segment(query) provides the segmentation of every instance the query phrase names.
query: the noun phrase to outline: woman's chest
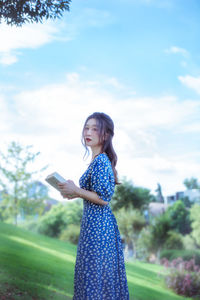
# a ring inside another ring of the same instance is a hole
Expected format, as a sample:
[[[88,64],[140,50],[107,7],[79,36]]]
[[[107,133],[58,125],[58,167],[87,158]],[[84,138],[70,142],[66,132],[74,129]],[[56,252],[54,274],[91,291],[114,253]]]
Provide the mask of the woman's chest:
[[[79,180],[79,184],[81,188],[90,189],[91,175],[92,169],[89,167],[83,174],[80,178]]]

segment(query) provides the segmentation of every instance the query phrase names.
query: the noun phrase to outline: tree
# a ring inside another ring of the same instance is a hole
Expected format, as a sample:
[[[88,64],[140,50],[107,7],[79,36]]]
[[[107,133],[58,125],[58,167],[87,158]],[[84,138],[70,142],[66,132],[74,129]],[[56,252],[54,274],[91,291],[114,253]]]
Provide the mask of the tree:
[[[167,249],[173,249],[173,250],[175,249],[180,250],[184,248],[183,240],[183,236],[179,233],[175,231],[172,230],[168,232],[167,238],[164,244],[164,248]]]
[[[72,0],[34,0],[36,1],[28,0],[2,0],[0,3],[0,24],[4,20],[8,25],[12,25],[21,26],[25,23],[30,22],[37,22],[35,23],[41,22],[45,19],[54,19],[62,17],[64,11],[69,10],[69,5]]]
[[[168,237],[168,234],[171,228],[171,221],[168,215],[164,214],[156,218],[154,222],[155,223],[150,226],[150,231],[151,241],[149,245],[149,250],[156,252],[156,255],[159,260],[160,254],[160,252],[164,245]]]
[[[182,201],[186,208],[190,208],[192,206],[193,202],[191,201],[190,201],[189,197],[185,196],[186,197],[182,197],[180,200]]]
[[[193,229],[191,234],[198,246],[200,247],[200,205],[198,204],[194,204],[190,210],[190,218],[192,222],[191,227],[192,225],[192,229]]]
[[[155,218],[151,225],[144,228],[141,232],[140,237],[138,241],[138,245],[139,253],[141,258],[151,260],[151,261],[157,259],[158,262],[160,258],[160,251],[164,249],[182,249],[184,248],[183,241],[183,236],[179,233],[171,229],[171,220],[167,214],[164,214],[160,216]]]
[[[141,230],[145,227],[146,223],[144,216],[141,214],[139,210],[136,210],[132,209],[126,210],[122,208],[115,213],[119,227],[120,232],[122,235],[124,239],[126,244],[128,245],[128,249],[130,250],[134,249],[134,258],[138,257],[137,256],[137,243]]]
[[[12,142],[8,147],[7,153],[0,152],[0,177],[1,197],[2,197],[0,209],[2,215],[4,219],[13,218],[16,225],[19,216],[24,214],[28,215],[41,214],[44,208],[44,201],[47,197],[47,193],[41,192],[41,189],[37,190],[31,195],[30,192],[33,187],[35,183],[32,178],[34,174],[40,171],[28,171],[29,164],[34,162],[35,158],[39,155],[39,152],[35,153],[31,152],[32,146],[28,146],[24,147],[18,143]]]
[[[127,209],[132,208],[142,210],[146,208],[151,201],[155,201],[155,196],[151,195],[150,190],[145,188],[139,187],[134,187],[133,183],[124,179],[121,184],[117,185],[112,200],[111,205],[113,210],[117,210],[123,207]]]
[[[190,190],[191,189],[200,189],[200,183],[198,183],[198,179],[193,177],[189,178],[191,179],[186,178],[183,183],[185,183],[183,184],[187,187],[186,188]]]
[[[172,206],[168,207],[166,213],[169,217],[171,221],[171,229],[176,231],[184,235],[190,233],[191,231],[191,227],[190,214],[189,210],[185,207],[184,203],[180,200],[177,200]]]

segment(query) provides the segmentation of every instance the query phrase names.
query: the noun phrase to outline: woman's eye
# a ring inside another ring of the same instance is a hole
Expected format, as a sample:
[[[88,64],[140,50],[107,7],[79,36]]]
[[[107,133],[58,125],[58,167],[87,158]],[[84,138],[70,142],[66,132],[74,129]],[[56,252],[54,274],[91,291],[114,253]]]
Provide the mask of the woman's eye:
[[[97,130],[99,129],[95,128],[94,127],[93,132],[97,133],[99,131]]]

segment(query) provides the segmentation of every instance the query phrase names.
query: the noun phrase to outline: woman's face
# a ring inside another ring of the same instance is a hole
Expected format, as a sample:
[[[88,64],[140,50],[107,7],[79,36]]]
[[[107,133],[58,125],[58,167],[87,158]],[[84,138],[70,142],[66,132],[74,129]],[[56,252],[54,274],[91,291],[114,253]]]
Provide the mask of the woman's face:
[[[99,135],[99,130],[97,124],[96,119],[93,118],[88,120],[84,128],[84,130],[83,134],[86,146],[93,147],[101,146]]]

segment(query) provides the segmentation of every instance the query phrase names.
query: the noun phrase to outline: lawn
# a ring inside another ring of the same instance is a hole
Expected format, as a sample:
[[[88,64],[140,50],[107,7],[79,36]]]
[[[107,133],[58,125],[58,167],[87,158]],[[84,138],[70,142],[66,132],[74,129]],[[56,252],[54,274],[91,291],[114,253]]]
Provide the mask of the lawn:
[[[36,234],[31,233],[27,231],[8,224],[0,223],[0,300],[43,300],[52,299],[59,300],[63,299],[68,300],[73,298],[73,284],[74,268],[76,253],[76,246],[68,243]],[[161,278],[158,274],[162,274],[163,270],[161,266],[138,262],[128,262],[126,266],[128,282],[130,294],[130,300],[172,300],[191,299],[178,296],[165,288]]]

